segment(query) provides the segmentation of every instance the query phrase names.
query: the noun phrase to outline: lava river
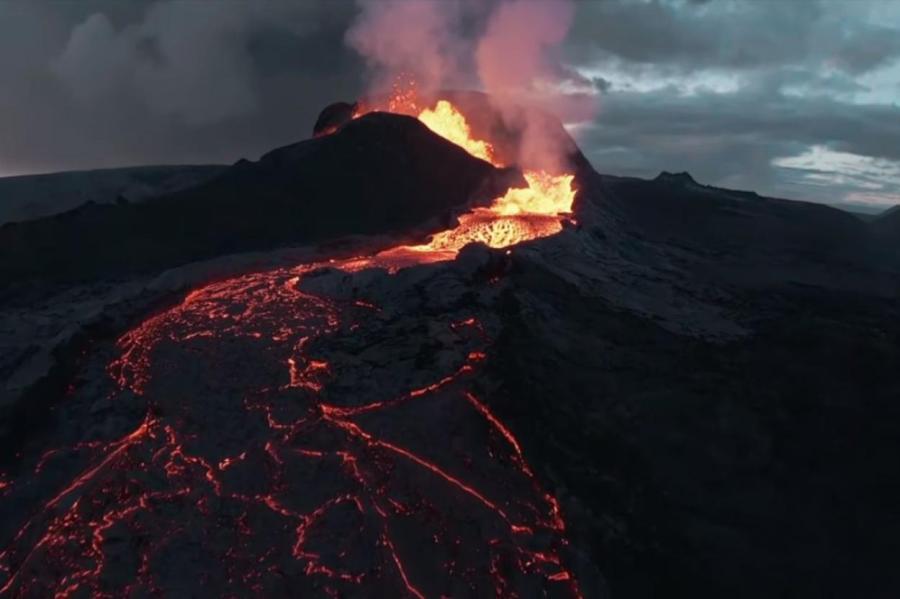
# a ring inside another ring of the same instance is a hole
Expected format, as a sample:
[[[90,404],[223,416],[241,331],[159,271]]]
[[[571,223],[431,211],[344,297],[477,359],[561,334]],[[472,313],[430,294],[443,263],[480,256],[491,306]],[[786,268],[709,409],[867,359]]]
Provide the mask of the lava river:
[[[480,398],[473,383],[491,348],[490,333],[475,315],[453,311],[430,317],[428,336],[439,336],[449,349],[426,376],[409,373],[416,356],[391,347],[407,334],[397,308],[389,318],[371,298],[347,298],[309,291],[308,282],[326,271],[353,277],[374,269],[394,278],[407,267],[450,260],[471,240],[500,248],[559,231],[573,204],[572,177],[526,172],[529,185],[461,217],[459,227],[434,236],[428,245],[396,247],[372,256],[312,263],[243,275],[195,289],[177,306],[151,317],[121,337],[107,371],[113,382],[111,401],[146,405],[146,414],[131,431],[117,439],[49,450],[30,476],[39,477],[45,462],[76,454],[82,464],[19,524],[0,555],[0,595],[34,597],[175,595],[180,596],[580,596],[579,585],[566,562],[565,525],[556,499],[542,488],[514,435]],[[452,141],[490,160],[490,145],[473,146],[463,117],[448,103],[440,103],[422,114],[423,122]],[[0,478],[0,497],[17,483]]]

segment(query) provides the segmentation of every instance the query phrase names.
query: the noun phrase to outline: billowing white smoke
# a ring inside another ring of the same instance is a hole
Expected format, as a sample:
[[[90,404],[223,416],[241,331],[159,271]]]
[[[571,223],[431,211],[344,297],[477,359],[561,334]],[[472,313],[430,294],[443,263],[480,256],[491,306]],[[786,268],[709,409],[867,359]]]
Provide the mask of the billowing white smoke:
[[[574,4],[568,0],[513,0],[500,3],[491,15],[485,31],[478,43],[476,54],[478,73],[483,84],[493,93],[519,93],[530,90],[540,82],[551,83],[556,75],[548,52],[563,42],[569,30],[574,13]]]
[[[380,89],[389,86],[398,75],[411,76],[423,89],[434,90],[447,81],[453,80],[459,73],[460,52],[464,45],[456,35],[459,4],[446,0],[359,0],[361,15],[346,33],[346,42],[363,56],[375,74],[374,87]]]
[[[506,124],[523,132],[519,148],[519,164],[527,168],[544,168],[554,171],[565,170],[565,165],[559,164],[565,155],[563,138],[559,129],[538,115],[520,107],[536,104],[552,111],[559,92],[560,76],[558,63],[552,60],[549,53],[563,42],[572,22],[575,7],[571,1],[515,0],[501,3],[491,16],[484,34],[479,41],[476,51],[476,62],[479,78]]]
[[[580,82],[578,76],[564,67],[555,53],[567,36],[576,9],[572,0],[504,0],[491,4],[486,11],[483,4],[459,0],[358,0],[361,7],[359,17],[347,34],[347,42],[364,57],[375,71],[374,88],[382,90],[392,79],[412,76],[425,92],[455,86],[461,81],[477,80],[507,125],[522,132],[518,160],[522,167],[561,170],[565,140],[557,127],[532,110],[521,110],[521,106],[534,106],[553,113],[565,122],[585,121],[593,117],[595,97],[591,94],[570,93]],[[466,34],[461,27],[468,17],[469,22],[481,20],[481,27],[472,27],[473,33]]]

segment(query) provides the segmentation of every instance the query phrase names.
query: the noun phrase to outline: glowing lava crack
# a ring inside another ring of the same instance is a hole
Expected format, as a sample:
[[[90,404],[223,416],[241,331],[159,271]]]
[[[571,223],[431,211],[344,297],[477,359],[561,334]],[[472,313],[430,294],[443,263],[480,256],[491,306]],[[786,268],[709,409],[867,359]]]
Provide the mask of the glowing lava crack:
[[[88,466],[54,493],[18,531],[0,556],[0,594],[19,596],[133,596],[204,589],[206,595],[323,596],[579,596],[579,588],[563,559],[565,526],[556,499],[542,490],[515,436],[473,391],[472,384],[491,342],[474,316],[457,314],[439,325],[456,348],[444,372],[434,372],[431,380],[403,382],[404,353],[387,351],[389,375],[358,371],[367,348],[340,349],[359,338],[379,338],[379,308],[367,302],[335,300],[305,292],[299,283],[322,266],[353,272],[366,268],[397,269],[451,258],[472,239],[500,247],[557,232],[572,203],[571,177],[527,172],[528,190],[513,190],[490,206],[463,216],[458,228],[436,235],[429,245],[399,247],[371,256],[254,273],[215,283],[192,292],[181,304],[149,319],[119,339],[120,355],[107,366],[117,388],[114,401],[145,401],[150,410],[135,430],[113,442],[49,451],[47,461],[67,453],[87,455]],[[439,104],[422,120],[450,140],[490,159],[490,144],[470,140],[464,118],[449,105]],[[386,393],[377,376],[389,376],[399,392]],[[456,133],[441,130],[450,121]],[[12,483],[0,478],[0,491]]]

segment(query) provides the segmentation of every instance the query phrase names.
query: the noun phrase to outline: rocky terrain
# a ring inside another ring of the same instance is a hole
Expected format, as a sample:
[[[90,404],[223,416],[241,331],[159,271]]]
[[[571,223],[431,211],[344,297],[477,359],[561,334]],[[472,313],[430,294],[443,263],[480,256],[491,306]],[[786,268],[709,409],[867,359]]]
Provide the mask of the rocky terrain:
[[[275,151],[257,163],[236,165],[218,178],[154,209],[95,207],[1,231],[0,246],[34,258],[4,267],[1,433],[5,458],[0,467],[0,596],[193,595],[282,596],[891,597],[900,586],[893,560],[899,549],[895,456],[900,448],[900,313],[899,242],[888,217],[867,223],[832,208],[699,185],[687,174],[662,174],[652,181],[601,175],[579,165],[575,222],[554,235],[497,251],[471,244],[455,260],[413,266],[353,258],[435,230],[515,176],[466,155],[406,117],[375,114],[352,122],[334,134]],[[79,235],[99,235],[128,222],[148,223],[135,237],[152,248],[173,244],[163,259],[116,236],[126,261],[78,247]],[[265,250],[188,263],[237,250]]]
[[[168,165],[80,171],[0,178],[0,225],[9,222],[22,222],[61,213],[78,207],[86,203],[105,204],[143,202],[200,184],[222,172],[226,167],[217,165]]]

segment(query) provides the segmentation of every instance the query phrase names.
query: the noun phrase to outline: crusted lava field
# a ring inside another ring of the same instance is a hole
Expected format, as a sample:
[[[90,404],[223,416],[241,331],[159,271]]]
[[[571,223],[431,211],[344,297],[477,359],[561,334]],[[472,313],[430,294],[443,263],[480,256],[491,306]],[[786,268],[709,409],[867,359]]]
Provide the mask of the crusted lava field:
[[[386,309],[364,297],[334,299],[302,290],[303,280],[323,264],[244,275],[196,290],[176,307],[150,318],[118,341],[120,353],[107,367],[115,388],[105,393],[110,410],[121,404],[142,405],[147,409],[134,428],[119,438],[52,449],[43,455],[25,484],[32,487],[67,480],[19,530],[1,557],[8,573],[3,589],[19,596],[78,595],[208,594],[433,596],[474,594],[579,596],[578,584],[565,562],[565,524],[555,498],[542,489],[513,435],[479,398],[472,381],[492,340],[486,326],[466,309],[448,309],[427,322],[432,335],[446,347],[431,357],[400,341],[405,327],[421,321],[400,301]],[[409,362],[428,360],[431,367],[410,372]]]

